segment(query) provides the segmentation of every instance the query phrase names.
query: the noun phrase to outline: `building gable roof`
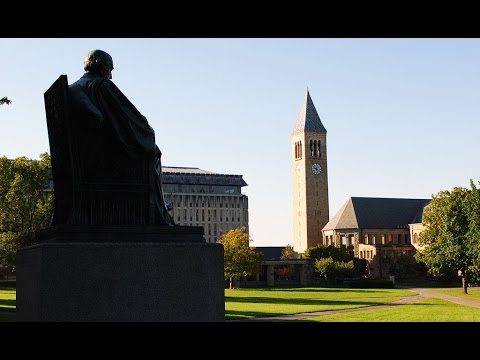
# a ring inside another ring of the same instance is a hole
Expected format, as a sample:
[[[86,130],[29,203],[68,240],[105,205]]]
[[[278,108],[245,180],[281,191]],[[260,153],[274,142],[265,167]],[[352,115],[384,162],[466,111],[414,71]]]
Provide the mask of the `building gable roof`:
[[[407,228],[408,224],[421,222],[421,218],[424,207],[431,201],[427,199],[384,198],[383,198],[351,197],[332,219],[322,230],[355,228],[370,229],[384,229]],[[354,226],[354,218],[357,226]]]

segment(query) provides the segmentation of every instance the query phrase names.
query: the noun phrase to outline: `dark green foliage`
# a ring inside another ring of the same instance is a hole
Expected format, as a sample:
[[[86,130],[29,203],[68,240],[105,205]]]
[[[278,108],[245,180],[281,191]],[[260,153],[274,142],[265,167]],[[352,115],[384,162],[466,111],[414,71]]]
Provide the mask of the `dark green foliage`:
[[[367,265],[367,260],[365,259],[353,258],[353,267],[354,265],[353,272],[353,276],[351,277],[362,277],[364,274],[365,276]]]
[[[424,263],[419,262],[415,259],[414,255],[408,254],[400,254],[395,252],[392,254],[386,255],[382,253],[381,261],[388,271],[389,275],[395,276],[397,280],[419,278],[424,278],[427,274],[427,269]]]
[[[353,250],[343,247],[338,248],[333,246],[326,246],[319,243],[317,246],[307,249],[304,254],[305,257],[316,261],[316,270],[319,276],[344,278],[353,277],[360,277],[365,274],[367,263],[366,259],[359,259],[354,257]],[[342,265],[346,263],[352,264],[350,269],[350,265]],[[319,265],[317,269],[317,261]]]
[[[17,248],[32,244],[35,232],[50,225],[53,212],[53,194],[47,190],[50,168],[50,156],[46,153],[40,154],[40,160],[32,160],[25,157],[19,157],[10,162],[5,156],[0,157],[0,266],[14,267]]]
[[[420,244],[426,246],[415,255],[417,260],[424,262],[428,268],[430,275],[448,277],[460,270],[463,275],[465,293],[469,284],[477,284],[480,280],[480,191],[471,180],[471,189],[456,187],[451,191],[442,191],[432,197],[432,201],[424,210],[422,222],[426,229],[420,234]]]
[[[6,104],[9,105],[12,101],[7,98],[9,97],[4,97],[0,99],[0,105]]]
[[[319,243],[317,246],[307,249],[304,254],[305,257],[311,259],[316,259],[327,258],[331,257],[335,261],[340,261],[347,262],[354,259],[353,250],[342,247],[338,248],[333,246],[326,246]]]

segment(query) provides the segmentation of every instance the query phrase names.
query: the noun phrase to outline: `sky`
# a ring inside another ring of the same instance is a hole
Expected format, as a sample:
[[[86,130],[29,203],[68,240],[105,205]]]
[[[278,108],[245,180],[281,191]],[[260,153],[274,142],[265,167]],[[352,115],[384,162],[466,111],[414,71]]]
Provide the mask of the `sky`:
[[[291,133],[308,89],[327,133],[329,208],[331,218],[350,197],[430,198],[439,191],[468,186],[471,178],[477,183],[480,179],[480,39],[430,38],[144,38],[44,38],[0,38],[0,97],[7,96],[13,103],[0,106],[0,156],[38,158],[41,152],[50,152],[48,140],[43,94],[60,75],[66,74],[71,84],[83,75],[83,60],[88,50],[101,49],[112,55],[114,63],[113,81],[147,119],[154,130],[164,166],[196,167],[217,173],[242,175],[248,185],[242,189],[249,199],[250,234],[253,246],[283,246],[293,243],[292,208]]]

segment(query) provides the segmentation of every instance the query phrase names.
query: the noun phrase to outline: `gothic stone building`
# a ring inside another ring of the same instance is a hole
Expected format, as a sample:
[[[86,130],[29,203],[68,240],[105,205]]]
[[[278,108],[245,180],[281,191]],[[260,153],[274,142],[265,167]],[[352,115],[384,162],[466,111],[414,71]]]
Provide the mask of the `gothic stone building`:
[[[165,201],[172,204],[174,209],[170,211],[177,225],[202,226],[204,230],[204,236],[207,242],[215,242],[220,239],[223,233],[235,228],[246,227],[247,231],[249,222],[248,213],[248,197],[241,193],[241,188],[248,185],[243,179],[242,175],[235,175],[219,174],[197,168],[185,167],[173,167],[163,166],[163,189]]]
[[[353,247],[355,256],[359,258],[365,258],[368,262],[368,267],[373,277],[387,277],[387,269],[382,269],[380,258],[382,254],[387,255],[413,253],[416,249],[416,244],[419,234],[423,228],[421,224],[422,220],[423,209],[431,201],[427,199],[383,198],[351,197],[340,209],[332,219],[323,227],[323,244],[325,245]]]

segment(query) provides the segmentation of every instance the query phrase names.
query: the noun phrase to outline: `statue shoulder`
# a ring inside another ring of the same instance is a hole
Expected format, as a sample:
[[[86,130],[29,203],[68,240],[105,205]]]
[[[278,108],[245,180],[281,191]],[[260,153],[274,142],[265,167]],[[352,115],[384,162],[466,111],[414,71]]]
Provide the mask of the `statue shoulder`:
[[[98,108],[92,101],[85,91],[85,85],[80,80],[76,82],[69,86],[69,95],[71,100],[71,104],[75,114],[80,114],[86,117],[89,121],[93,127],[99,128],[103,126],[104,117],[102,113]]]

